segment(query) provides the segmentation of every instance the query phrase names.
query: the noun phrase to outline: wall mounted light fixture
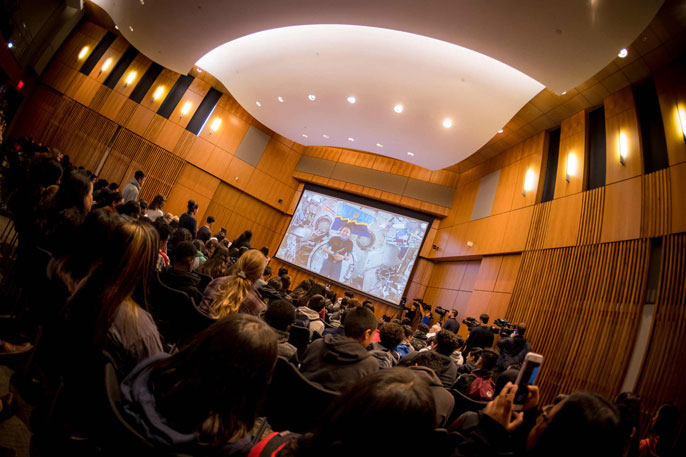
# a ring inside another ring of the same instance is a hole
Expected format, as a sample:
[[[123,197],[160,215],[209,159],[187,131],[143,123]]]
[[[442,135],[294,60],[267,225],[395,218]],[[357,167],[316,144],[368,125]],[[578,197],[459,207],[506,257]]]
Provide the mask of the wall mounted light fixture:
[[[628,139],[627,135],[623,132],[619,131],[618,136],[618,150],[620,163],[624,166],[626,159],[628,155]]]
[[[567,157],[566,172],[566,176],[565,178],[567,182],[570,182],[571,176],[575,176],[577,174],[578,166],[578,161],[576,156],[573,152],[569,152]]]
[[[158,86],[154,93],[153,92],[152,100],[154,101],[161,97],[164,91],[164,86]]]
[[[529,168],[526,173],[525,178],[522,194],[524,196],[526,196],[526,193],[531,191],[534,190],[535,182],[535,173],[533,169]]]
[[[210,129],[210,135],[211,135],[220,127],[221,123],[221,118],[217,118],[219,117],[215,118],[211,124]]]
[[[107,71],[107,69],[111,66],[112,62],[112,58],[108,58],[103,64],[98,74],[99,76],[103,71]]]
[[[187,101],[183,106],[181,109],[180,114],[180,118],[183,118],[190,110],[192,105],[190,101]]]
[[[684,140],[686,143],[686,108],[682,105],[680,105],[677,101],[676,105],[677,111],[677,116],[680,128]]]
[[[135,79],[136,75],[137,75],[136,71],[131,71],[126,78],[124,87],[126,87],[130,84],[132,84]]]
[[[81,50],[78,55],[78,60],[83,60],[87,55],[89,51],[89,47],[88,46],[84,46]]]

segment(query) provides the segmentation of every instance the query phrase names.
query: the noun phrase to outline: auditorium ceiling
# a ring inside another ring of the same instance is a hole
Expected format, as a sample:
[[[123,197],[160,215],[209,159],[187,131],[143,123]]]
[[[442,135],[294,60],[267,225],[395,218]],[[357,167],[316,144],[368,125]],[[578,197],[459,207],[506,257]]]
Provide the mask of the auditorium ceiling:
[[[293,2],[258,0],[129,0],[91,0],[109,14],[123,36],[144,54],[166,67],[185,75],[196,66],[216,77],[251,115],[274,131],[300,143],[359,149],[411,162],[433,170],[465,163],[495,141],[513,137],[511,123],[528,104],[540,97],[566,97],[615,60],[620,49],[629,47],[646,28],[664,2],[656,0],[522,1],[437,0],[433,1],[399,0],[358,1],[304,0]]]

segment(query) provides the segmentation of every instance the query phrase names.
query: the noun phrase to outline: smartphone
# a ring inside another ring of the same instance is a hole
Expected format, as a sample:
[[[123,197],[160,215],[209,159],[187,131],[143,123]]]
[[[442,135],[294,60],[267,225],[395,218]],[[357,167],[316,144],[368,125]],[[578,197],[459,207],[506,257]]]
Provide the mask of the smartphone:
[[[535,353],[529,352],[525,359],[516,381],[517,389],[514,400],[513,408],[516,410],[521,410],[528,397],[528,391],[527,386],[534,385],[543,361],[543,356]]]

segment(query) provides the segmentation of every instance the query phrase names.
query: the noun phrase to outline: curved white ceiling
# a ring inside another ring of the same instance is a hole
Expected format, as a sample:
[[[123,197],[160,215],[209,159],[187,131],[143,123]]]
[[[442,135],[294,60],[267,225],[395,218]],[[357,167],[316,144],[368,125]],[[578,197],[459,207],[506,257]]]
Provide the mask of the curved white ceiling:
[[[458,52],[465,55],[469,49],[513,67],[504,72],[512,75],[514,68],[558,93],[584,82],[608,63],[644,29],[661,6],[663,0],[493,0],[485,1],[463,0],[301,0],[295,1],[269,0],[91,0],[108,12],[126,39],[154,61],[180,73],[187,73],[194,63],[214,49],[248,36],[254,41],[247,48],[257,49],[260,41],[258,32],[288,30],[301,25],[336,24],[400,31],[432,38],[464,47]],[[460,118],[451,132],[469,133],[469,138],[459,138],[450,157],[403,157],[430,168],[451,164],[475,151],[526,102],[530,87],[510,86],[512,78],[460,66],[458,76],[469,73],[473,91],[455,84],[457,64],[452,60],[428,63],[444,73],[438,75],[418,68],[408,69],[409,58],[427,61],[417,49],[396,46],[391,54],[380,56],[365,75],[370,76],[365,87],[363,78],[355,78],[355,89],[380,105],[401,96],[411,96],[413,105],[425,97],[423,106],[415,105],[406,118],[422,113],[421,121],[435,119],[450,99],[452,108],[457,97],[448,91],[457,90],[460,94]],[[359,47],[340,51],[339,56],[347,62],[335,62],[338,72],[321,70],[305,74],[295,67],[294,61],[311,69],[317,65],[308,55],[314,48],[285,49],[279,54],[262,49],[258,55],[243,54],[244,64],[234,61],[229,65],[247,72],[250,65],[275,74],[259,75],[250,88],[247,79],[228,75],[207,67],[257,119],[278,132],[291,132],[304,127],[326,129],[336,119],[342,130],[364,129],[346,135],[363,137],[366,144],[336,144],[395,156],[393,152],[375,147],[377,141],[414,137],[422,151],[434,152],[448,146],[451,141],[423,124],[410,125],[411,132],[399,131],[391,118],[376,118],[377,111],[359,108],[357,116],[350,116],[336,103],[314,110],[314,118],[323,120],[320,126],[312,123],[312,118],[298,112],[303,106],[293,103],[260,113],[243,100],[277,89],[291,91],[295,95],[317,84],[327,93],[347,89],[352,82],[349,67],[358,68],[373,61],[372,49],[353,38],[350,43]],[[401,72],[393,72],[393,78],[379,83],[383,68],[391,72],[402,54],[407,58]],[[503,99],[482,98],[487,87],[502,95]],[[375,46],[388,52],[384,39],[374,35]],[[486,105],[493,112],[485,119],[480,105]],[[284,133],[294,141],[305,142],[303,137]],[[463,115],[478,111],[471,121]],[[327,81],[311,77],[327,74]],[[351,119],[356,122],[344,125],[344,119]],[[309,137],[311,144],[324,144]],[[383,132],[381,140],[371,139]],[[300,40],[294,34],[287,39]],[[408,86],[414,94],[406,95]],[[299,79],[286,79],[287,74]],[[328,37],[333,44],[337,38]]]
[[[220,79],[230,90],[239,103],[261,122],[285,136],[305,145],[325,145],[365,150],[416,163],[431,169],[443,168],[463,159],[491,138],[530,98],[543,89],[542,85],[526,75],[494,59],[455,45],[423,36],[377,28],[343,25],[315,25],[283,28],[261,32],[237,39],[213,50],[199,60],[197,65]],[[450,119],[453,127],[445,128],[442,124],[445,119]],[[404,106],[400,114],[393,110],[397,104]],[[351,95],[357,100],[353,105],[346,100]]]

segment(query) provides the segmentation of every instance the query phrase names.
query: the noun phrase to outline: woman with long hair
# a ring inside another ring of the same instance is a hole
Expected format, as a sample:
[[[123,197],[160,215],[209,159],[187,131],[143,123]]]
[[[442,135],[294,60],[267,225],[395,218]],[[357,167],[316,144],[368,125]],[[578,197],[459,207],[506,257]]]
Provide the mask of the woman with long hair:
[[[205,274],[210,276],[214,279],[221,277],[224,273],[228,264],[229,255],[228,250],[222,247],[216,247],[211,257],[196,270],[199,273]]]
[[[202,312],[214,318],[222,318],[237,312],[259,315],[266,310],[266,306],[254,288],[255,282],[261,277],[266,266],[266,259],[260,251],[250,250],[239,258],[232,268],[232,275],[214,279],[207,287],[199,307]]]
[[[164,216],[163,208],[166,201],[165,197],[161,194],[157,194],[153,199],[151,203],[149,204],[147,214],[146,212],[146,217],[153,221],[160,217]]]
[[[162,354],[154,356],[137,366],[121,384],[124,415],[151,444],[168,452],[180,452],[195,455],[247,455],[251,445],[250,431],[254,425],[256,414],[271,378],[277,355],[277,337],[267,324],[253,316],[238,314],[219,321],[197,335],[191,343],[173,356]]]

